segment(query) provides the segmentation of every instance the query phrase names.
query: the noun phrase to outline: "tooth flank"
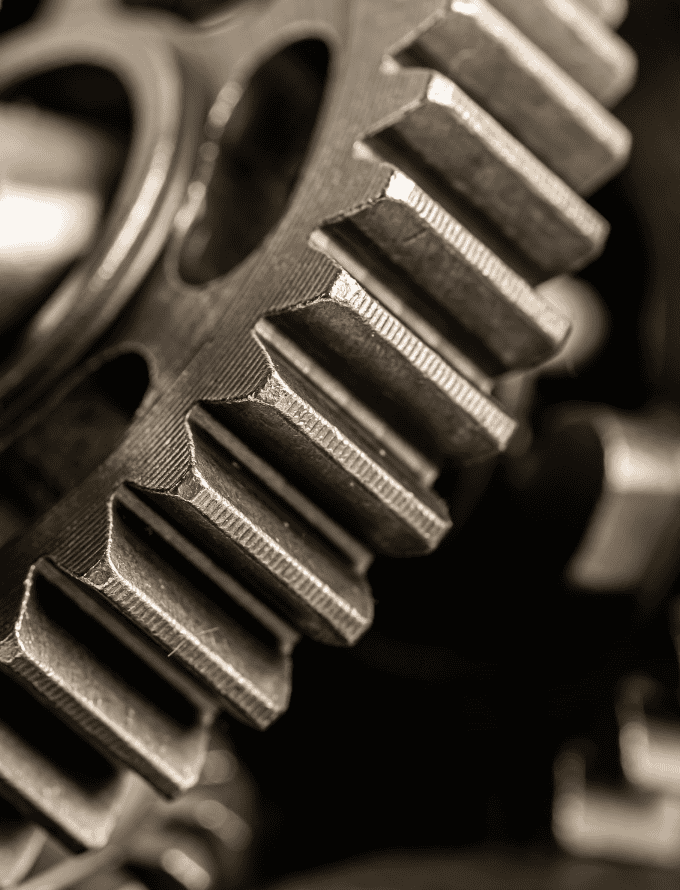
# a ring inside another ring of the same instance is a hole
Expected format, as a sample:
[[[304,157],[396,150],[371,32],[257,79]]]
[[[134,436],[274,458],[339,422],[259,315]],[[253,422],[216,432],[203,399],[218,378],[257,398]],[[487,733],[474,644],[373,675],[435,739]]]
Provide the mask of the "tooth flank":
[[[3,703],[3,713],[0,719],[0,787],[3,797],[23,813],[46,828],[70,848],[76,851],[104,847],[110,838],[129,792],[131,775],[119,771],[11,678],[0,673],[0,693]]]
[[[402,435],[435,461],[451,456],[466,459],[478,459],[504,450],[516,425],[490,398],[473,385],[364,290],[343,270],[326,294],[302,308],[276,317],[276,327],[312,355],[322,365],[329,366],[342,384],[353,391]]]
[[[155,511],[123,487],[113,500],[111,542],[108,560],[93,567],[85,579],[101,591],[111,603],[167,653],[166,660],[193,675],[229,712],[243,721],[259,728],[266,728],[286,709],[290,692],[290,661],[288,655],[295,642],[294,634],[227,574],[219,570]]]
[[[492,0],[493,6],[561,67],[571,77],[605,106],[612,106],[631,88],[637,71],[636,57],[629,45],[607,26],[585,3],[568,0]]]
[[[192,787],[198,780],[202,768],[215,709],[196,696],[194,702],[177,690],[173,667],[149,649],[111,613],[86,593],[79,585],[49,562],[39,561],[26,584],[23,600],[14,628],[12,648],[5,644],[4,660],[6,664],[94,745],[102,747],[157,787],[163,793],[171,797]]]
[[[510,250],[501,248],[505,261],[513,265],[513,250],[518,250],[536,270],[536,277],[549,278],[561,272],[581,268],[602,251],[609,227],[599,214],[595,211],[451,81],[439,74],[430,79],[421,102],[407,110],[401,118],[368,140],[377,152],[405,170],[404,161],[426,177],[434,172],[439,189],[454,200],[462,199],[464,206],[469,204],[508,241]]]
[[[372,599],[367,584],[354,573],[346,559],[342,559],[293,513],[273,504],[263,489],[240,469],[201,426],[196,416],[190,424],[195,460],[193,467],[170,492],[153,495],[154,502],[214,554],[217,561],[239,580],[243,579],[306,633],[324,642],[344,645],[353,643],[368,627],[372,618]],[[149,600],[148,584],[141,569],[133,579],[125,565],[136,560],[124,536],[113,534],[119,541],[120,558],[112,554],[122,576],[127,572],[132,586],[147,584],[147,589],[136,593]],[[182,625],[191,624],[197,590],[192,597],[185,597],[181,619]],[[182,593],[182,584],[175,583],[174,601],[178,603]],[[159,559],[153,570],[163,577],[163,562]],[[158,603],[150,602],[144,608],[160,609]],[[229,650],[229,637],[225,632],[223,645]],[[182,646],[176,656],[185,654]]]
[[[626,161],[630,148],[630,133],[616,119],[507,20],[484,0],[451,0],[446,15],[421,34],[399,58],[403,63],[421,65],[437,70],[455,82],[539,158],[579,193],[589,193],[619,171]]]
[[[480,353],[475,359],[490,366],[492,372],[533,366],[552,356],[566,338],[569,327],[567,320],[462,225],[401,172],[386,172],[386,183],[377,197],[327,225],[327,234],[370,266],[376,266],[376,255],[383,258],[381,270],[407,293],[406,297],[426,318],[434,313],[435,323],[447,330],[447,319],[451,328],[450,337],[456,345],[461,332],[471,343],[463,344],[463,351]]]
[[[219,415],[242,436],[253,438],[270,461],[281,468],[330,513],[344,519],[366,540],[380,551],[399,555],[420,554],[433,550],[450,527],[446,506],[394,457],[390,458],[386,448],[378,448],[370,430],[364,429],[341,409],[333,398],[341,387],[327,389],[331,397],[323,397],[312,370],[324,372],[310,360],[300,361],[301,351],[269,322],[260,322],[256,328],[276,367],[265,387],[247,399],[219,407]],[[391,445],[398,436],[383,436],[383,440]]]
[[[229,474],[223,461],[224,455],[214,449],[214,445],[196,425],[193,430],[196,449],[196,463],[193,473],[174,491],[177,497],[192,508],[218,532],[223,549],[241,569],[247,571],[264,594],[305,633],[322,641],[344,645],[354,643],[368,627],[372,619],[373,603],[368,587],[328,551],[294,525],[293,517],[286,519],[276,513],[234,474]]]
[[[190,416],[193,423],[207,432],[221,448],[233,458],[232,466],[239,465],[270,493],[275,498],[282,502],[284,509],[290,509],[315,531],[344,561],[348,561],[356,575],[365,575],[374,559],[372,552],[351,535],[312,500],[305,496],[300,489],[289,481],[292,477],[291,473],[281,474],[267,461],[248,447],[243,439],[239,438],[213,417],[209,411],[199,405],[193,409]],[[417,468],[434,475],[430,478],[436,478],[437,472],[422,456],[413,454],[413,461],[420,460]],[[220,406],[214,405],[210,408],[216,415],[220,415]],[[289,635],[294,632],[277,618],[278,623],[287,628]],[[251,601],[263,608],[257,599],[250,594]],[[298,637],[287,647],[291,650]],[[261,449],[261,443],[258,439],[255,446]],[[337,396],[337,385],[333,394]]]

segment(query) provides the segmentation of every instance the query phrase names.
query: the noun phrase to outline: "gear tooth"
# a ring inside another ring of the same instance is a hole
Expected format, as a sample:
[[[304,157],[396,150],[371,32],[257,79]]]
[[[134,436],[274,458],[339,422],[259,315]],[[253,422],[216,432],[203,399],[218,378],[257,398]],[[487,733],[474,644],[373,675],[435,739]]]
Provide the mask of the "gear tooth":
[[[0,786],[3,796],[20,810],[45,827],[70,848],[77,851],[104,847],[109,840],[126,801],[132,776],[114,767],[59,719],[40,704],[10,677],[0,673],[0,688],[3,704],[3,713],[0,719]]]
[[[335,282],[325,294],[303,307],[276,317],[276,326],[334,373],[341,383],[353,391],[410,442],[436,462],[450,456],[466,459],[478,459],[503,451],[515,429],[514,421],[488,396],[469,381],[368,293],[344,271],[339,271]]]
[[[244,474],[201,422],[201,416],[191,415],[189,425],[192,438],[194,461],[192,468],[164,498],[164,507],[188,529],[193,529],[237,577],[245,576],[263,596],[305,633],[323,642],[345,645],[354,643],[369,627],[373,616],[373,602],[368,585],[311,530],[290,511],[278,509],[271,501],[262,485]]]
[[[398,57],[403,64],[424,65],[448,76],[579,193],[591,192],[621,169],[629,154],[631,137],[627,129],[518,30],[484,0],[451,0],[446,15],[420,34]]]
[[[313,533],[317,535],[338,554],[343,562],[348,562],[356,575],[365,575],[374,559],[373,553],[369,550],[319,506],[318,500],[309,499],[291,480],[296,474],[281,474],[262,454],[267,435],[261,438],[248,423],[239,432],[245,434],[240,438],[233,433],[234,421],[238,415],[238,406],[244,404],[238,400],[233,403],[215,402],[195,406],[191,413],[192,422],[204,429],[232,459],[232,469],[238,468],[266,491],[286,511],[292,510]],[[259,453],[255,452],[245,443],[252,440]],[[237,408],[236,412],[231,411],[232,404]],[[433,470],[428,463],[428,471]]]
[[[463,351],[480,353],[475,360],[484,363],[494,372],[538,365],[556,352],[568,335],[569,323],[554,307],[409,178],[401,172],[394,171],[381,195],[326,226],[326,233],[369,267],[377,268],[376,275],[406,295],[404,299],[454,343],[461,340]]]
[[[627,17],[629,7],[628,0],[580,0],[581,4],[592,12],[599,18],[613,28],[618,28]]]
[[[0,799],[0,888],[9,888],[19,883],[32,868],[44,845],[45,833],[43,829],[26,819],[10,804]]]
[[[151,504],[123,486],[113,499],[111,537],[108,560],[90,569],[86,579],[168,655],[162,657],[194,676],[231,714],[263,730],[286,710],[290,693],[290,652],[296,640],[295,634],[228,575],[219,569],[195,546],[165,520],[156,507],[167,501],[167,496],[139,492],[151,500]]]
[[[215,707],[187,688],[177,690],[176,671],[80,585],[47,560],[40,560],[30,574],[13,631],[13,652],[7,658],[8,668],[13,671],[85,738],[143,776],[168,797],[193,788],[200,776],[209,740],[209,726],[215,715]]]
[[[429,475],[437,471],[339,384],[270,321],[262,321],[255,327],[276,369],[265,388],[246,399],[216,407],[220,417],[244,439],[249,441],[330,514],[347,523],[364,539],[381,552],[403,555],[428,553],[436,547],[450,527],[446,505],[418,479],[418,469]],[[412,470],[387,450],[400,447],[396,454],[412,459]]]
[[[614,105],[632,87],[637,71],[637,59],[632,49],[581,1],[561,0],[557,3],[544,0],[492,0],[493,5],[570,76],[605,106]]]
[[[519,258],[519,271],[528,262],[533,279],[546,279],[564,271],[573,271],[583,267],[600,253],[609,229],[604,219],[450,80],[436,73],[431,78],[422,100],[412,105],[386,128],[377,131],[367,141],[380,156],[416,178],[422,184],[425,178],[429,194],[441,193],[444,206],[453,203],[452,212],[466,223],[472,219],[473,231],[513,267]],[[481,233],[477,216],[482,216]]]

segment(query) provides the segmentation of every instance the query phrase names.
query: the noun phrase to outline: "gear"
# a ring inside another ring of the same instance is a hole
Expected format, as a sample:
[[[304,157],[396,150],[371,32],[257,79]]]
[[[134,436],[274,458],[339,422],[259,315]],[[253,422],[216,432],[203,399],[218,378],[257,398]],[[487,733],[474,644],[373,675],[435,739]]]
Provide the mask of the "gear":
[[[580,196],[619,171],[629,151],[629,134],[586,90],[611,101],[631,82],[631,53],[599,22],[595,45],[582,38],[594,17],[575,3],[513,2],[270,0],[193,25],[165,13],[78,2],[59,4],[4,46],[0,75],[6,98],[43,95],[47,65],[77,79],[93,63],[109,68],[129,90],[135,127],[127,162],[97,248],[53,293],[26,327],[0,381],[5,404],[2,463],[14,535],[1,554],[4,591],[0,621],[3,709],[0,719],[0,782],[6,797],[76,850],[106,844],[134,771],[170,797],[198,782],[214,716],[221,709],[262,729],[284,712],[290,693],[290,655],[300,632],[325,643],[353,644],[370,625],[374,605],[364,577],[374,551],[398,556],[429,553],[451,527],[445,503],[431,488],[444,463],[488,460],[506,448],[517,425],[492,392],[499,374],[533,368],[552,357],[567,337],[569,323],[536,285],[589,263],[604,246],[608,225]],[[567,75],[536,44],[553,53],[547,22],[560,29]],[[58,732],[63,757],[44,745]]]

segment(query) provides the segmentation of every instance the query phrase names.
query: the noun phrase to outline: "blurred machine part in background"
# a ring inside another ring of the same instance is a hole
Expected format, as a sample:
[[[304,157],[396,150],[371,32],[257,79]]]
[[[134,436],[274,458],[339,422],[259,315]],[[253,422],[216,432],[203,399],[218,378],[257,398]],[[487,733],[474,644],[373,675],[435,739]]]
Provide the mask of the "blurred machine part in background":
[[[577,886],[662,886],[680,862],[680,736],[674,594],[680,518],[680,425],[677,383],[678,86],[680,39],[677,2],[631,3],[630,16],[621,0],[539,0],[358,2],[170,0],[166,3],[62,0],[1,10],[6,36],[0,61],[1,479],[0,782],[7,801],[0,829],[0,885],[35,890],[205,890],[259,884],[302,869],[324,867],[294,886]],[[326,864],[352,855],[397,848],[445,848],[438,857],[407,854],[329,872]],[[297,644],[296,688],[288,715],[261,735],[288,708],[292,650]],[[585,866],[555,848],[550,829],[567,854],[630,864]],[[311,641],[357,646],[350,653],[314,646]]]

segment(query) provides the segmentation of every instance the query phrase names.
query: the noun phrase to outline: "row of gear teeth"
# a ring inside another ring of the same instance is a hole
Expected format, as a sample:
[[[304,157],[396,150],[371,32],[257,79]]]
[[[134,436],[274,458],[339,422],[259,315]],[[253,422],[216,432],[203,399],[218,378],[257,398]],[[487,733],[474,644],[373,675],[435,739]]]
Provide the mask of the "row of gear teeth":
[[[81,510],[64,543],[26,569],[19,544],[5,550],[7,587],[0,616],[2,711],[0,718],[0,786],[8,799],[74,849],[103,846],[111,836],[134,770],[167,797],[189,790],[199,777],[212,722],[219,709],[262,729],[286,710],[290,692],[290,654],[301,632],[326,643],[353,644],[370,625],[374,606],[364,576],[373,551],[397,555],[426,554],[451,528],[447,508],[431,487],[445,460],[476,461],[504,451],[517,425],[492,393],[498,374],[534,367],[554,355],[568,335],[569,322],[540,291],[542,282],[583,267],[602,250],[609,227],[582,197],[621,169],[629,149],[629,133],[603,108],[627,91],[635,74],[634,56],[605,23],[617,24],[624,11],[621,2],[559,0],[449,0],[425,5],[431,12],[415,29],[404,11],[408,39],[392,49],[377,77],[373,127],[356,135],[353,174],[341,191],[342,205],[308,236],[323,283],[294,307],[270,313],[255,323],[254,385],[240,398],[226,401],[208,390],[164,441],[166,449],[188,441],[183,469],[157,485],[115,484],[102,534],[97,512]],[[18,857],[35,836],[13,834]]]

